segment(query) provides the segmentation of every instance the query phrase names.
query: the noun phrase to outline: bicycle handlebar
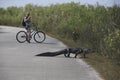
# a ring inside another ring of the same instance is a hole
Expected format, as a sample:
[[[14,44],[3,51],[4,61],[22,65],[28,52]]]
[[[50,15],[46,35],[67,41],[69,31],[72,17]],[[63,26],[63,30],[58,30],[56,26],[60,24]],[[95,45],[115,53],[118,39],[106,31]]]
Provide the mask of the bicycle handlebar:
[[[31,23],[32,25],[33,30],[36,30],[37,32],[38,28],[37,26],[39,25],[36,23]]]

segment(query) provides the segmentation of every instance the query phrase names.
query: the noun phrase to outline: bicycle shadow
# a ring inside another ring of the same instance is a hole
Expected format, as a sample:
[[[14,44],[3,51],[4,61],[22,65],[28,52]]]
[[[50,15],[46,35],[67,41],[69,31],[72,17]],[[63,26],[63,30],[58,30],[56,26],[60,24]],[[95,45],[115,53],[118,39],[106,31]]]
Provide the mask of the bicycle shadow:
[[[0,31],[0,34],[9,33],[11,32],[8,32]]]
[[[1,32],[0,30],[0,33],[8,33],[6,32]]]
[[[10,33],[8,32],[3,31],[3,28],[0,28],[0,34],[3,33]]]

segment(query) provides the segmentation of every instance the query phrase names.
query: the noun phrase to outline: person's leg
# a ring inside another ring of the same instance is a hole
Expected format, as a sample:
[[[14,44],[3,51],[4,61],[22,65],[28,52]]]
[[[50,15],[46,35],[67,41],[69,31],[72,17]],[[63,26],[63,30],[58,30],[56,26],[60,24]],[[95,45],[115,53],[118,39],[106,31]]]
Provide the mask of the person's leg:
[[[30,44],[30,33],[31,35],[30,24],[28,23],[26,23],[26,28],[28,37],[27,35],[27,40]]]

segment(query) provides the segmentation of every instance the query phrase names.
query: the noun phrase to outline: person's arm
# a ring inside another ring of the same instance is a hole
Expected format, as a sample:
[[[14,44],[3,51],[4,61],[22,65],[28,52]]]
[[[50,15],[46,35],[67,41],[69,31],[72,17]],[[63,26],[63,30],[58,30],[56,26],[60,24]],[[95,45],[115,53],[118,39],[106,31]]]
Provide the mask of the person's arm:
[[[27,19],[25,16],[24,21],[26,22],[30,22],[31,21],[29,16]]]

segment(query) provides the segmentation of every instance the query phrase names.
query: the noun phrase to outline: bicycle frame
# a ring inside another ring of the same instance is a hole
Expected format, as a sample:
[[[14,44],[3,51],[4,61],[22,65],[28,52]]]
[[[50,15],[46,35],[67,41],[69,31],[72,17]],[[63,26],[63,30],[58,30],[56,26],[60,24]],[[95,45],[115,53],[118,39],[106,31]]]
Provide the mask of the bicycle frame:
[[[33,36],[37,31],[38,33],[38,29],[36,24],[32,23],[32,26],[36,27],[34,28],[36,29],[32,29],[30,35],[31,36]]]
[[[33,36],[37,31],[36,30],[32,30],[30,36]]]

